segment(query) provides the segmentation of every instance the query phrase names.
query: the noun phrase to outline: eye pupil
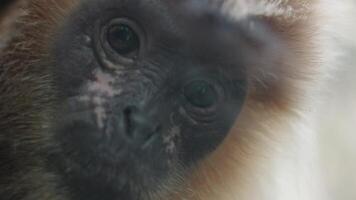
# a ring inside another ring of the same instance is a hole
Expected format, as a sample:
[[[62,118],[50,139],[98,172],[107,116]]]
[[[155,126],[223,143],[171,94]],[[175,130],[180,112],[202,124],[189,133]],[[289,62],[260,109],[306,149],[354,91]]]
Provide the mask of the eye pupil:
[[[217,93],[215,89],[212,85],[205,81],[193,81],[184,87],[184,95],[186,99],[187,99],[189,103],[196,107],[203,108],[208,108],[214,105],[217,101],[218,97]]]
[[[117,25],[113,25],[108,31],[108,41],[111,47],[118,53],[122,55],[127,55],[135,53],[137,53],[138,50],[140,45],[139,38],[138,36],[132,28],[127,25],[123,24],[119,24]]]

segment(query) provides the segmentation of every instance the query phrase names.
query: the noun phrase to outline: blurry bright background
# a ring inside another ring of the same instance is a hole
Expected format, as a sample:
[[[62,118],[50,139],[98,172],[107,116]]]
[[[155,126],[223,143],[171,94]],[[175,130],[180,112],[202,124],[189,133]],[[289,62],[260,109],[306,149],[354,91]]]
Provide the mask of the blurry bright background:
[[[330,82],[330,92],[325,103],[321,117],[322,121],[320,135],[319,134],[322,159],[322,164],[324,171],[324,175],[328,184],[328,189],[330,197],[330,200],[356,200],[356,117],[356,48],[354,51],[354,56],[349,58],[349,62],[354,66],[346,70],[337,72],[340,78]]]
[[[323,175],[327,184],[328,200],[356,200],[356,31],[351,31],[351,40],[342,44],[344,48],[348,53],[344,56],[339,58],[343,63],[333,75],[334,78],[328,82],[328,93],[325,101],[322,107],[320,129],[320,149],[322,161]],[[352,7],[354,15],[350,21],[350,30],[356,30],[356,0],[335,0],[338,1],[344,1],[353,3]]]

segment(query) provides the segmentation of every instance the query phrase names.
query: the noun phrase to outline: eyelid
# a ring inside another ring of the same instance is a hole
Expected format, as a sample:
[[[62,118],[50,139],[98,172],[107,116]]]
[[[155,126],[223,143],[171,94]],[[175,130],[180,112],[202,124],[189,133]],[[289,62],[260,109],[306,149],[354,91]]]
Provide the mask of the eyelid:
[[[117,17],[110,20],[104,22],[98,21],[95,26],[95,37],[94,35],[95,41],[95,53],[102,65],[107,68],[113,69],[117,69],[122,68],[123,65],[127,66],[134,65],[143,53],[143,52],[146,47],[146,35],[142,28],[135,21],[125,17]],[[121,55],[114,50],[108,42],[106,37],[109,29],[116,24],[125,24],[134,30],[138,37],[140,42],[140,47],[136,58],[131,58]]]
[[[194,79],[188,82],[192,82],[195,80],[206,80],[214,87],[216,92],[217,92],[217,104],[216,102],[213,106],[206,108],[200,108],[192,105],[188,102],[184,103],[182,107],[181,114],[183,114],[187,117],[194,122],[204,123],[208,124],[216,120],[218,109],[221,106],[225,99],[223,89],[217,81],[215,81],[208,79],[203,79],[205,78],[201,79]],[[182,88],[181,94],[183,95],[182,97],[186,102],[184,95],[184,91]]]

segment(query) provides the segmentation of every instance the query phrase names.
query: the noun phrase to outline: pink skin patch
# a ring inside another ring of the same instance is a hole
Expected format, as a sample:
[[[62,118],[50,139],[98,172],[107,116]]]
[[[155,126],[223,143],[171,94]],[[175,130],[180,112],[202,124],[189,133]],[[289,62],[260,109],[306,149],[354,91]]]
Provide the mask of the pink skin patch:
[[[108,97],[112,97],[116,95],[117,95],[117,91],[112,87],[115,80],[115,77],[110,74],[106,73],[105,73],[101,70],[97,70],[93,73],[96,81],[88,83],[88,88],[89,92],[96,92],[99,94],[104,94],[108,96]]]
[[[122,92],[114,88],[115,78],[112,74],[106,73],[100,69],[96,69],[93,73],[94,81],[88,82],[84,89],[87,90],[85,95],[79,97],[79,101],[88,104],[93,105],[94,109],[94,113],[96,118],[96,122],[99,128],[103,129],[105,125],[105,121],[108,119],[107,113],[109,112],[107,106],[106,106],[112,98],[120,94]]]

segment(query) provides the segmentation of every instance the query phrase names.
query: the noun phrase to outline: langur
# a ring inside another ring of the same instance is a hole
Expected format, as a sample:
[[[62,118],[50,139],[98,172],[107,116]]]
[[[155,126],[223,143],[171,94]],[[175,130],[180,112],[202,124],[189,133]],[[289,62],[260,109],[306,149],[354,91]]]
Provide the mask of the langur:
[[[318,176],[314,161],[313,134],[308,127],[314,109],[311,100],[320,86],[327,69],[323,64],[323,56],[320,21],[324,17],[318,0],[291,0],[287,1],[257,0],[93,0],[25,0],[17,10],[18,14],[10,25],[16,34],[2,29],[1,36],[7,35],[7,41],[0,50],[0,193],[1,200],[228,200],[266,200],[293,199],[318,200]]]

